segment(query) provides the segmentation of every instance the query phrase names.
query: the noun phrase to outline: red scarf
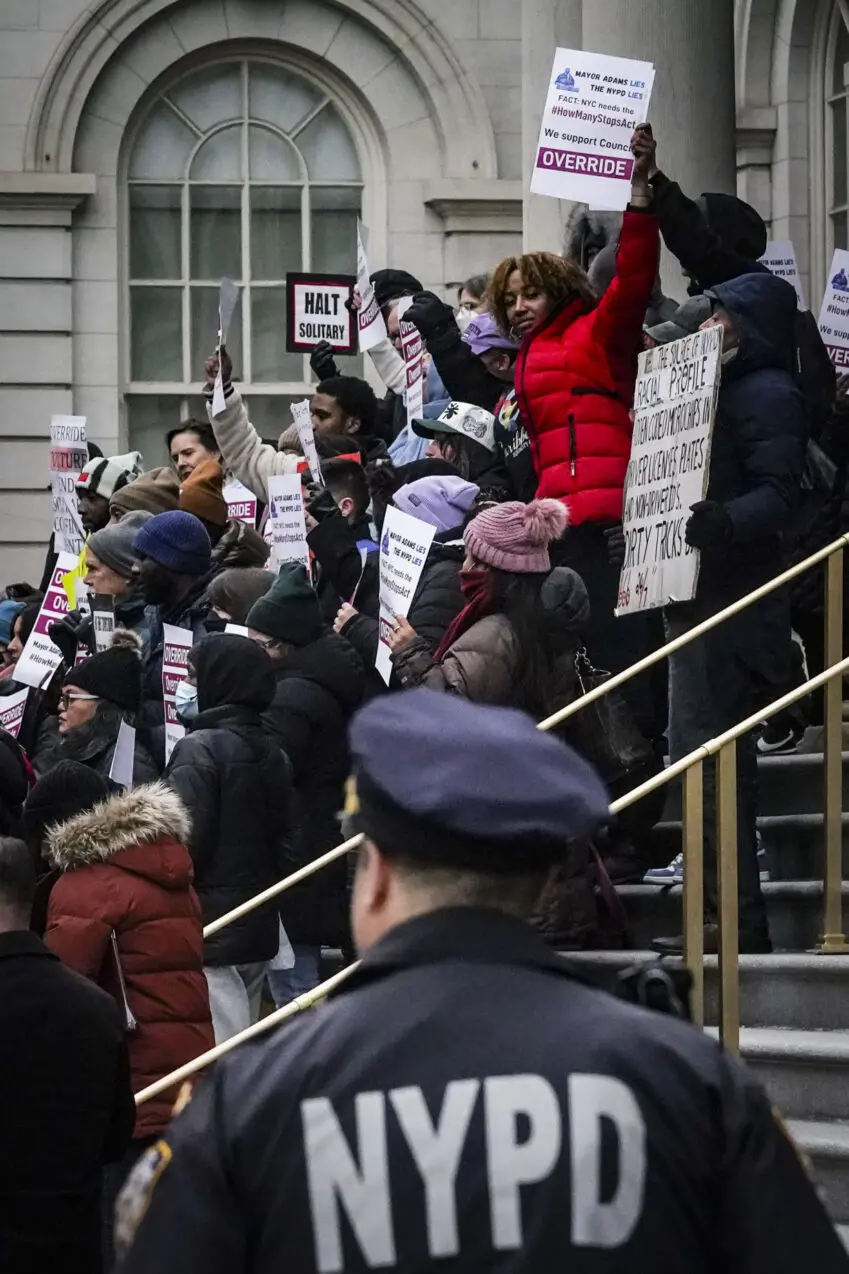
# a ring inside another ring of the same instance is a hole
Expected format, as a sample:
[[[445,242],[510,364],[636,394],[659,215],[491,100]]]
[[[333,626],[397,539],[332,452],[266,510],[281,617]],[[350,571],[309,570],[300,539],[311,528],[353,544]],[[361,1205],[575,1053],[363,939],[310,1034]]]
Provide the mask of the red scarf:
[[[478,567],[467,570],[460,570],[459,577],[462,593],[466,601],[465,606],[453,620],[443,637],[434,657],[437,662],[441,661],[454,643],[477,622],[493,612],[493,605],[490,592],[490,572],[483,568]]]

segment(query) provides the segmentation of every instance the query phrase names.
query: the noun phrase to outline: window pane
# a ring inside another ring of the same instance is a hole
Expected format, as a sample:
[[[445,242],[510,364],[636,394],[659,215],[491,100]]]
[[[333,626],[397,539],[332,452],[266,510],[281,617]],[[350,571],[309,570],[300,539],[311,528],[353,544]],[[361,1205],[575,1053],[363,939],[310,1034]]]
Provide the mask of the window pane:
[[[361,174],[357,153],[347,128],[333,107],[328,105],[319,114],[294,140],[306,162],[311,180],[360,180]]]
[[[241,241],[241,189],[233,187],[190,187],[191,218],[190,222],[191,274],[192,279],[206,279],[220,281],[222,276],[240,280],[242,272]]]
[[[179,288],[131,288],[131,378],[135,381],[183,381],[182,354],[181,292]]]
[[[190,299],[191,333],[191,351],[192,363],[190,380],[203,380],[205,359],[215,352],[217,344],[219,287],[192,287]],[[242,348],[242,310],[240,298],[232,318],[227,338],[227,348],[233,362],[235,379],[243,379]]]
[[[356,274],[356,240],[357,220],[360,210],[360,189],[354,188],[312,187],[310,191],[311,213],[311,270]]]
[[[242,180],[241,125],[236,125],[215,134],[201,146],[191,166],[191,179],[206,181],[237,181]]]
[[[246,401],[250,420],[261,437],[268,442],[277,445],[280,434],[292,425],[291,406],[293,402],[302,400],[305,395],[301,392],[293,395],[265,395],[251,393]],[[301,380],[303,373],[302,369],[303,365],[299,359],[300,370],[297,379]]]
[[[832,218],[833,226],[833,249],[846,249],[849,244],[847,241],[847,217],[845,213],[840,213]]]
[[[285,132],[290,132],[309,114],[316,108],[322,99],[320,92],[306,83],[273,67],[260,64],[251,64],[249,71],[249,90],[250,114],[252,118],[272,123]]]
[[[166,441],[167,432],[178,426],[183,416],[183,399],[176,396],[132,395],[127,398],[127,411],[129,438],[129,448],[142,452],[145,470],[167,465],[171,462]],[[199,417],[205,419],[205,411]]]
[[[133,149],[129,178],[183,179],[190,153],[197,141],[196,136],[167,105],[161,104],[153,110]]]
[[[254,383],[303,380],[303,355],[286,353],[286,288],[254,289],[252,295],[252,379]]]
[[[287,272],[302,270],[301,188],[251,188],[251,269],[253,279],[271,281],[284,279]]]
[[[301,181],[301,170],[297,155],[289,143],[267,129],[252,125],[249,132],[250,154],[250,177],[256,180]]]
[[[202,134],[218,124],[229,120],[240,119],[243,113],[241,65],[236,63],[207,68],[181,82],[168,96],[198,127]]]
[[[181,239],[180,188],[164,186],[134,186],[130,186],[130,277],[140,279],[178,279],[182,276],[181,261]]]
[[[847,103],[845,98],[834,103],[832,109],[833,131],[833,187],[831,195],[832,206],[844,204],[847,202],[847,144],[846,123]]]

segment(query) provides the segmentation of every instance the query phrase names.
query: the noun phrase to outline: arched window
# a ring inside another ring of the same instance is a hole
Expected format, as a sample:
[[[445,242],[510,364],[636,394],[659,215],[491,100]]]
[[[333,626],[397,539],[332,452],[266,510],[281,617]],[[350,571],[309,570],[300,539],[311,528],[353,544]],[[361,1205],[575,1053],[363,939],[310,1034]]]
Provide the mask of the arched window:
[[[849,110],[849,29],[847,22],[849,11],[844,3],[834,3],[829,30],[826,93],[827,98],[825,147],[829,212],[830,241],[827,245],[827,266],[834,248],[849,248],[849,189],[847,185],[847,147],[849,140],[847,117]]]
[[[129,237],[127,260],[129,295],[128,401],[130,434],[139,445],[177,411],[190,415],[199,405],[188,398],[203,376],[203,361],[215,346],[219,281],[225,275],[238,284],[241,298],[227,341],[245,394],[250,395],[252,416],[261,432],[279,432],[282,404],[274,398],[297,392],[309,375],[305,357],[286,353],[286,273],[301,270],[355,273],[357,218],[360,212],[362,179],[358,154],[342,115],[323,89],[271,62],[242,58],[211,65],[180,80],[153,104],[136,135],[127,162]]]

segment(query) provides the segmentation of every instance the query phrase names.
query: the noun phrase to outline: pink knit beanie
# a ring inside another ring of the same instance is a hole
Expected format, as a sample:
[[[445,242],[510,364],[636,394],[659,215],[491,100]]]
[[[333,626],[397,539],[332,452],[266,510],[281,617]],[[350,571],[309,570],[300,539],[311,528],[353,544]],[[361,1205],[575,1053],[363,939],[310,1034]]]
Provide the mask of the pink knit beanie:
[[[544,573],[551,569],[548,545],[562,536],[568,524],[568,514],[565,505],[554,499],[544,499],[529,503],[511,502],[496,505],[481,512],[466,528],[464,538],[466,547],[477,561],[507,572],[520,573]]]

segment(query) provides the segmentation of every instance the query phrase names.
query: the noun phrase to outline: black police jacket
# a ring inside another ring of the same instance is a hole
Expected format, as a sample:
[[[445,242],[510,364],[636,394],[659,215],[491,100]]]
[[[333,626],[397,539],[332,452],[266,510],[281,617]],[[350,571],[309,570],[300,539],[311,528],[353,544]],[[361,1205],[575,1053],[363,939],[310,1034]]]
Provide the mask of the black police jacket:
[[[494,912],[451,909],[415,919],[393,930],[375,946],[336,998],[262,1042],[245,1046],[215,1069],[149,1162],[133,1176],[118,1211],[122,1226],[153,1197],[122,1274],[259,1274],[367,1271],[567,1271],[571,1274],[789,1274],[846,1272],[849,1262],[792,1146],[773,1118],[767,1099],[738,1062],[688,1024],[641,1010],[582,984],[526,925]]]

